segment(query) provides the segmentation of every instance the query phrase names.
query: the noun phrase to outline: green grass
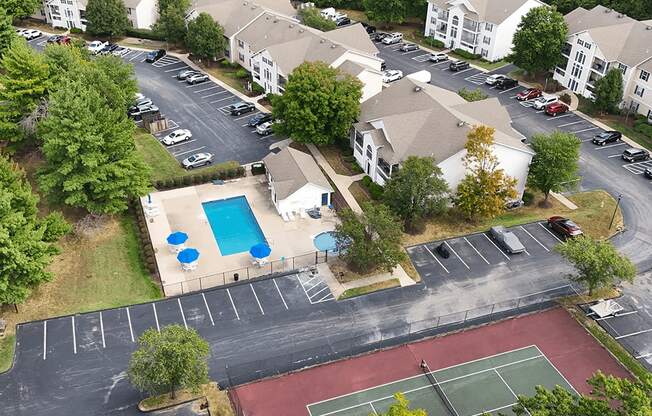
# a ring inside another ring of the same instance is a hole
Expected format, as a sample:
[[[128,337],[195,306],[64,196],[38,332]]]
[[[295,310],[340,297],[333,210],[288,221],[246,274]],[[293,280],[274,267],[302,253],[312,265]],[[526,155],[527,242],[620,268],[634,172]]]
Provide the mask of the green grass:
[[[338,299],[341,300],[358,296],[374,292],[379,290],[396,287],[400,286],[400,282],[398,278],[395,278],[375,283],[365,286],[349,289],[343,292]]]
[[[4,339],[0,340],[0,373],[5,371],[9,369],[12,365],[14,352],[15,348],[15,335],[7,335]]]
[[[452,58],[456,60],[463,60],[468,62],[473,65],[483,68],[489,71],[492,71],[496,69],[500,68],[509,64],[509,62],[505,60],[501,60],[493,62],[488,61],[479,59],[471,59],[465,58],[453,52],[446,53]]]

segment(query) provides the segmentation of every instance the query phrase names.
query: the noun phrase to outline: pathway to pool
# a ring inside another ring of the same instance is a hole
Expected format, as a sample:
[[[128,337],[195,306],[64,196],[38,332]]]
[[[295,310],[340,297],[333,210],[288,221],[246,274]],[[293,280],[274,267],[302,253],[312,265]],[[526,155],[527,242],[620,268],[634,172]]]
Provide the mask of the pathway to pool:
[[[392,273],[381,273],[368,277],[348,282],[340,283],[335,277],[327,264],[319,264],[317,267],[321,278],[328,286],[336,299],[347,290],[366,286],[392,279],[398,279],[401,287],[417,284],[404,270],[399,264]]]

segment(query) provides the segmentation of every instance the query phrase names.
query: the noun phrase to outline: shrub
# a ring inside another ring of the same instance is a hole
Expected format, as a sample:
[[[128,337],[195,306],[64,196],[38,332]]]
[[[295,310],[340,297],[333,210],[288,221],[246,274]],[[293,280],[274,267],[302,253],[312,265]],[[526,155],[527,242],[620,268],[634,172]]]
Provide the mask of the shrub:
[[[248,71],[243,68],[239,68],[234,74],[236,78],[240,79],[244,79],[249,78],[250,75]]]
[[[471,53],[459,48],[458,48],[454,50],[454,53],[466,59],[480,59],[481,55]]]
[[[166,180],[165,181],[165,188],[169,189],[173,187],[174,185],[174,179],[168,179]]]
[[[525,206],[530,206],[534,200],[534,194],[528,191],[526,191],[523,193],[522,200]]]
[[[153,186],[157,189],[161,189],[163,186],[164,182],[161,180],[156,180],[155,182],[154,180]]]
[[[647,121],[645,117],[644,117],[637,119],[634,123],[634,130],[652,139],[652,125],[650,125]]]
[[[182,185],[183,183],[183,179],[179,177],[177,177],[173,179],[173,187],[178,187]]]
[[[467,101],[471,102],[478,101],[486,99],[489,96],[483,92],[479,87],[474,90],[470,90],[465,87],[458,91],[458,94]]]
[[[427,37],[423,39],[423,43],[429,46],[436,48],[443,49],[445,48],[445,43],[437,39],[435,39],[431,37]]]
[[[563,93],[565,94],[561,94],[559,98],[560,100],[561,101],[566,104],[569,105],[571,104],[571,96],[567,93]]]
[[[377,184],[372,182],[369,187],[369,189],[370,195],[373,200],[381,200],[383,196],[384,191],[383,187]]]
[[[127,28],[125,32],[126,36],[143,39],[146,39],[160,41],[164,41],[165,39],[164,35],[155,32],[147,29]],[[72,33],[72,28],[71,31]]]
[[[246,171],[244,167],[242,166],[238,166],[236,169],[236,177],[242,177],[246,175]]]
[[[81,34],[83,33],[82,29],[74,27],[72,28],[70,28],[70,33],[73,34]]]
[[[253,81],[252,82],[252,93],[254,93],[256,95],[260,95],[264,93],[265,93],[265,89],[260,85]]]
[[[362,184],[365,188],[369,188],[371,183],[372,183],[372,179],[368,176],[364,176],[362,179]]]
[[[182,185],[186,186],[191,185],[192,181],[192,177],[190,176],[184,176],[182,179]]]

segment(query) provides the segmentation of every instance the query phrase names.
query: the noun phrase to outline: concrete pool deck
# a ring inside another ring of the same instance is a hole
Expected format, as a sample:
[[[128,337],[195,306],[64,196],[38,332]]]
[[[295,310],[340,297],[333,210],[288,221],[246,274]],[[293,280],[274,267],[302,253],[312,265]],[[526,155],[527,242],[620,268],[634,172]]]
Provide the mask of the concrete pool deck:
[[[247,266],[254,274],[257,267],[252,264],[252,259],[248,252],[222,256],[201,203],[240,196],[245,196],[264,235],[272,250],[269,260],[289,259],[301,255],[307,266],[315,256],[308,255],[316,251],[312,238],[321,232],[334,230],[337,220],[335,213],[327,208],[322,206],[322,219],[316,219],[295,217],[294,221],[285,222],[277,212],[272,203],[264,175],[246,177],[227,182],[223,185],[205,184],[158,192],[150,194],[152,204],[157,208],[158,214],[148,219],[147,224],[162,282],[167,296],[199,289],[199,278],[202,278],[202,288],[217,286],[232,282],[234,272],[238,272],[242,278],[246,278]],[[190,237],[184,246],[196,248],[200,253],[197,269],[189,271],[183,271],[174,253],[171,252],[166,241],[167,236],[173,231],[183,231]],[[259,274],[269,273],[269,266],[263,266]],[[147,206],[147,197],[142,197],[141,204]],[[288,262],[287,269],[291,268],[292,263]]]

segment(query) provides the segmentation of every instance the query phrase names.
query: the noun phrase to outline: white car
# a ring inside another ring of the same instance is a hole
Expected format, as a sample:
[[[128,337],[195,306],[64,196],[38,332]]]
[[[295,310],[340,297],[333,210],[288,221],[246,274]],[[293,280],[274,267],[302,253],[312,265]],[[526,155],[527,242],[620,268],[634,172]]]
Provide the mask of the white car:
[[[178,129],[165,136],[161,141],[162,143],[168,146],[176,144],[188,140],[192,137],[192,133],[187,129]]]
[[[533,106],[534,110],[541,110],[545,109],[548,105],[553,103],[559,101],[559,97],[553,95],[551,96],[544,96],[540,97],[534,101]]]
[[[256,129],[257,134],[261,135],[262,136],[266,136],[273,133],[273,126],[274,122],[272,121],[268,121],[257,126]]]
[[[429,59],[432,63],[433,62],[437,63],[449,60],[449,56],[445,53],[441,52],[430,53]]]
[[[96,54],[100,52],[104,47],[108,45],[108,42],[104,42],[97,40],[90,42],[87,47],[90,52],[94,54]]]
[[[192,155],[181,162],[182,166],[186,169],[191,169],[202,166],[207,165],[212,163],[213,155],[210,153],[198,153]]]
[[[386,45],[388,45],[395,44],[401,42],[403,38],[403,34],[398,32],[396,32],[390,34],[383,38],[381,42]]]
[[[20,34],[28,40],[31,40],[36,39],[42,36],[42,32],[38,30],[32,29],[27,29],[23,31]]]
[[[388,83],[399,80],[403,78],[403,74],[401,70],[388,70],[383,72],[383,81],[384,83]]]
[[[130,49],[123,47],[120,46],[110,53],[114,56],[122,57],[129,53],[130,51]]]
[[[495,85],[500,79],[504,79],[508,77],[507,76],[503,74],[495,74],[486,78],[485,83],[485,84],[490,85]]]

